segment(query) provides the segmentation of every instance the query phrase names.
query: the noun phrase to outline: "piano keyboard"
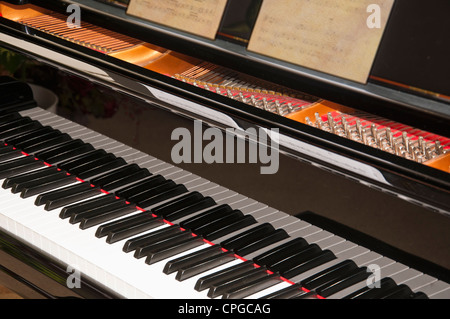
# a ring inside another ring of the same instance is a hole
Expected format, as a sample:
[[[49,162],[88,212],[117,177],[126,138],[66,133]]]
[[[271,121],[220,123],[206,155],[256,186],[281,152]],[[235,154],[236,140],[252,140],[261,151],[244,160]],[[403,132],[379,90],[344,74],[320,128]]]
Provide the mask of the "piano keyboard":
[[[183,299],[220,298],[287,298],[450,298],[449,284],[307,222],[244,196],[37,107],[18,112],[0,113],[0,174],[2,186],[0,190],[0,228],[28,243],[40,251],[79,271],[81,275],[107,287],[125,298],[158,298]],[[380,270],[379,288],[368,288],[369,270],[375,263]]]

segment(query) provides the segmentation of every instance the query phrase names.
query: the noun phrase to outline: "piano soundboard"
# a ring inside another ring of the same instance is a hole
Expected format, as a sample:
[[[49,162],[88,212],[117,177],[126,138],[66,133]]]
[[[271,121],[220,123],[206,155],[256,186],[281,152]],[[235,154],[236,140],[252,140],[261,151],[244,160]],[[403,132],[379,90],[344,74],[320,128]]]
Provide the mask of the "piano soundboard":
[[[0,167],[1,189],[0,231],[19,239],[49,258],[80,272],[81,276],[112,292],[118,298],[201,299],[209,298],[240,299],[301,299],[382,298],[431,299],[450,298],[450,285],[443,280],[381,254],[371,247],[366,247],[295,216],[289,215],[119,142],[40,108],[31,100],[24,100],[12,93],[3,103],[0,113]],[[20,92],[18,83],[2,79],[3,92]],[[375,264],[383,277],[370,282]]]

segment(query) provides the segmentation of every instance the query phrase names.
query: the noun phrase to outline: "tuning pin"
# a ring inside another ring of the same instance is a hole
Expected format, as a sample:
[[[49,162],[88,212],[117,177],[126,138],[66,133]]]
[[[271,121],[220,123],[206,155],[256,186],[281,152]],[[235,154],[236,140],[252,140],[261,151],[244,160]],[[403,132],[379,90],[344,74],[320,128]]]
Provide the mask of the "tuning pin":
[[[309,126],[314,126],[314,125],[308,116],[307,118],[306,116],[305,120],[306,124],[311,125]]]
[[[275,100],[275,106],[278,114],[281,115],[282,115],[282,108],[280,102],[277,100]]]
[[[371,132],[375,143],[379,146],[380,146],[379,144],[378,133],[378,129],[375,124],[372,124],[371,127]]]
[[[361,137],[362,137],[363,131],[361,123],[359,119],[357,120],[356,121],[356,129],[360,136]]]
[[[321,129],[322,129],[323,124],[322,121],[322,120],[318,112],[315,113],[316,127],[317,127]]]
[[[440,143],[440,141],[436,141],[435,144],[435,151],[437,155],[442,155],[443,153],[443,149]]]
[[[247,103],[247,101],[242,92],[240,92],[239,95],[240,101],[244,103]]]
[[[386,136],[390,146],[393,148],[394,146],[394,141],[392,132],[390,128],[388,128],[390,127],[386,128]]]

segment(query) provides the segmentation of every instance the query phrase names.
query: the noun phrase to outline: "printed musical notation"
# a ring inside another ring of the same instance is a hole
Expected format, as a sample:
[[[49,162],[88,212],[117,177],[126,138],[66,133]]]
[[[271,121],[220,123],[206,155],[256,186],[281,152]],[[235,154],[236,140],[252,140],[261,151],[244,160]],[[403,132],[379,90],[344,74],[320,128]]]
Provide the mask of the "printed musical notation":
[[[135,0],[131,0],[127,10],[127,14],[133,15],[147,20],[167,26],[187,32],[210,39],[215,39],[216,34],[226,5],[227,0]]]
[[[264,0],[248,46],[248,50],[254,52],[361,83],[366,83],[393,4],[394,0],[292,0]],[[372,20],[379,19],[379,24],[374,24]],[[370,6],[377,5],[372,13]]]

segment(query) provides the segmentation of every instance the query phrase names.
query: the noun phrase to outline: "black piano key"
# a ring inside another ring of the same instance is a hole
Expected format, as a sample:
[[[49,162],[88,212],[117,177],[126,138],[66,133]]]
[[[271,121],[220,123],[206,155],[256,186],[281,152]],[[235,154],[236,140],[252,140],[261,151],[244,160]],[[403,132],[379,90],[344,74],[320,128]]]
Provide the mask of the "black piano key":
[[[125,198],[131,202],[137,203],[162,192],[176,186],[175,182],[171,180],[166,180],[161,183],[152,187],[148,187],[143,191],[138,194],[126,197]]]
[[[315,289],[317,294],[323,297],[327,297],[336,293],[342,290],[366,279],[370,276],[370,272],[368,272],[366,267],[361,268],[342,275],[334,280],[323,285]]]
[[[6,145],[2,144],[1,146],[0,144],[0,155],[2,155],[10,152],[15,150],[14,146],[12,145]]]
[[[306,240],[302,238],[296,238],[281,245],[259,255],[253,258],[256,263],[261,266],[266,266],[275,262],[283,258],[290,256],[308,246],[308,244]]]
[[[40,194],[53,189],[68,185],[76,181],[76,178],[73,176],[69,176],[65,175],[59,179],[51,181],[46,182],[41,184],[30,187],[27,187],[22,190],[20,196],[22,198],[27,198],[35,195]]]
[[[220,254],[204,258],[203,260],[192,265],[187,266],[179,269],[176,275],[176,280],[182,281],[212,269],[218,266],[223,265],[236,259],[235,254],[230,251],[224,251],[220,253]]]
[[[87,162],[89,162],[97,158],[102,155],[106,155],[106,151],[102,149],[98,150],[96,150],[82,155],[72,159],[68,159],[57,165],[59,168],[64,169],[68,171],[73,168],[83,164]]]
[[[202,233],[202,237],[207,240],[212,241],[234,232],[238,230],[257,223],[256,219],[252,216],[250,215],[246,215],[241,218],[229,224],[222,228],[214,230],[208,233]]]
[[[300,284],[305,288],[309,290],[313,290],[343,275],[355,270],[359,269],[353,261],[349,260],[346,260],[342,262],[322,271],[307,278],[301,281]]]
[[[106,241],[107,243],[111,244],[116,242],[130,237],[149,230],[162,226],[164,223],[163,219],[156,217],[157,218],[148,219],[143,221],[139,221],[138,223],[131,225],[118,229],[109,232]]]
[[[148,264],[152,264],[168,258],[188,250],[206,244],[200,237],[191,236],[190,238],[182,239],[172,243],[164,247],[160,247],[153,250],[147,256],[145,263]]]
[[[19,118],[0,124],[0,134],[24,125],[24,124],[28,124],[32,122],[33,120],[28,117],[23,117]]]
[[[308,291],[303,290],[300,284],[294,284],[290,286],[277,291],[265,296],[264,296],[259,299],[289,299],[303,296],[308,293],[310,292]]]
[[[143,180],[118,190],[115,192],[116,196],[127,199],[132,196],[139,194],[140,194],[148,189],[160,184],[166,180],[163,176],[159,175],[154,175]]]
[[[89,144],[84,144],[82,145],[66,151],[64,151],[59,154],[45,158],[46,162],[52,165],[57,165],[62,162],[66,161],[67,159],[71,159],[76,158],[90,152],[94,150],[93,146]]]
[[[81,200],[95,196],[101,193],[100,189],[92,187],[90,188],[80,192],[68,195],[64,197],[53,200],[47,201],[44,207],[44,209],[48,211],[59,208],[71,204],[80,200]]]
[[[105,154],[99,155],[94,158],[90,160],[86,160],[82,161],[77,165],[73,165],[70,167],[65,167],[61,164],[61,168],[63,168],[69,172],[74,175],[78,175],[82,173],[96,168],[106,163],[109,163],[117,159],[115,155],[111,154],[107,153],[109,154]]]
[[[67,173],[63,171],[57,171],[52,173],[51,173],[44,176],[39,176],[39,177],[34,174],[34,178],[21,182],[17,182],[12,186],[11,191],[13,193],[19,193],[25,188],[33,187],[38,185],[57,180],[62,178],[67,177]]]
[[[3,151],[0,155],[0,163],[16,158],[22,156],[22,152],[20,150],[16,149],[11,146],[5,146],[5,148],[1,150]]]
[[[72,141],[72,138],[67,134],[62,134],[62,135],[55,137],[45,141],[42,141],[31,146],[25,147],[21,149],[26,153],[30,154],[34,154],[36,153],[44,150],[53,149],[61,144]],[[79,143],[83,143],[80,140]]]
[[[154,251],[172,246],[176,244],[187,240],[193,236],[191,232],[182,231],[182,232],[175,234],[171,234],[169,237],[164,234],[159,237],[160,238],[155,238],[151,243],[147,243],[145,246],[141,246],[136,250],[135,255],[136,258],[141,258],[148,255]]]
[[[18,112],[11,112],[6,114],[0,115],[0,123],[6,123],[22,117]]]
[[[154,215],[163,217],[167,219],[169,215],[170,216],[178,211],[195,203],[204,198],[204,196],[197,191],[191,192],[187,194],[168,202],[158,206],[151,209],[151,211]]]
[[[244,217],[243,213],[238,210],[236,210],[229,213],[229,214],[219,218],[216,220],[210,221],[202,225],[197,226],[191,229],[195,234],[201,235],[205,234],[207,235],[217,231],[225,228],[230,224],[240,220]]]
[[[3,171],[16,167],[34,162],[36,161],[33,157],[29,156],[23,156],[23,157],[10,161],[3,163],[0,164],[0,172]]]
[[[0,110],[0,114],[6,114],[10,112],[19,112],[23,110],[26,110],[37,107],[37,103],[33,100],[30,100],[18,99],[14,101],[9,101],[13,103],[7,105],[2,103],[2,106]],[[3,100],[3,95],[2,98]]]
[[[289,279],[314,268],[326,263],[337,258],[330,250],[326,250],[321,252],[310,260],[300,263],[291,268],[287,270],[283,270],[281,274],[283,277]]]
[[[83,218],[88,218],[110,211],[114,209],[128,206],[128,205],[125,200],[116,200],[106,204],[105,204],[99,207],[95,207],[91,209],[86,210],[72,214],[69,220],[71,224],[79,223]]]
[[[211,197],[205,197],[196,202],[193,203],[179,210],[169,213],[165,214],[165,219],[171,222],[177,222],[179,219],[187,217],[200,211],[211,207],[217,204],[215,202]]]
[[[261,290],[266,289],[283,281],[277,274],[266,274],[264,277],[257,279],[247,284],[242,285],[231,290],[227,292],[223,295],[223,299],[239,299],[244,298],[261,291]]]
[[[425,293],[421,292],[416,292],[418,293],[414,293],[411,297],[410,299],[429,299],[427,295]]]
[[[187,219],[180,223],[180,227],[187,229],[193,229],[209,223],[212,221],[215,221],[231,214],[238,215],[242,216],[243,214],[236,210],[231,209],[230,205],[220,205],[200,214]]]
[[[116,198],[113,194],[107,194],[100,196],[82,202],[67,206],[62,208],[60,212],[59,217],[63,219],[70,217],[73,214],[78,213],[98,207],[103,207],[101,206],[107,205],[118,200]]]
[[[35,201],[35,205],[37,206],[44,205],[47,201],[57,199],[62,197],[66,195],[67,194],[71,194],[79,191],[83,191],[92,187],[89,184],[85,183],[81,183],[79,184],[52,191],[42,194],[38,195]]]
[[[113,171],[90,180],[91,183],[97,186],[103,187],[105,184],[113,182],[125,177],[131,174],[141,170],[145,170],[146,169],[142,169],[136,164],[128,164]]]
[[[149,209],[154,205],[163,201],[170,199],[188,192],[188,189],[183,185],[176,185],[174,186],[169,188],[165,190],[161,188],[157,194],[153,194],[147,198],[143,200],[137,201],[137,206],[143,209]]]
[[[5,143],[7,144],[14,145],[18,145],[23,142],[25,142],[32,138],[37,137],[39,137],[47,134],[51,132],[57,132],[62,133],[58,130],[56,130],[49,126],[43,126],[45,127],[40,127],[27,133],[20,136],[13,137],[11,138],[5,139]]]
[[[217,284],[221,282],[224,282],[233,278],[239,275],[255,269],[256,265],[251,261],[248,260],[238,264],[221,270],[205,276],[198,279],[195,285],[194,289],[198,291],[202,291],[208,289]]]
[[[7,178],[6,178],[1,186],[5,189],[12,187],[16,184],[32,180],[53,174],[59,172],[57,168],[55,167],[51,167],[45,166],[44,168],[30,172],[25,173]]]
[[[163,272],[166,274],[170,274],[190,265],[192,265],[202,260],[207,257],[217,255],[222,253],[223,251],[221,247],[217,245],[213,245],[208,247],[177,258],[171,260],[166,263]]]
[[[9,138],[21,136],[29,132],[42,127],[42,125],[38,122],[33,121],[29,123],[28,123],[2,133],[0,133],[0,140],[4,141],[5,140]]]
[[[414,294],[410,288],[406,285],[405,284],[401,284],[401,285],[396,286],[389,289],[378,295],[377,298],[382,299],[412,299]]]
[[[152,244],[157,241],[161,239],[168,238],[182,232],[178,225],[172,225],[162,229],[154,231],[144,235],[139,236],[129,240],[124,244],[123,251],[128,252],[135,251],[134,256],[137,258],[141,258],[140,254],[140,250],[147,246]]]
[[[277,272],[282,272],[290,269],[301,263],[303,263],[310,260],[318,255],[322,252],[321,248],[316,244],[311,244],[298,251],[291,255],[284,258],[280,258],[280,259],[266,266],[272,271]]]
[[[115,192],[120,189],[128,185],[130,185],[136,182],[148,177],[152,175],[147,169],[142,169],[125,177],[105,184],[101,187],[105,190],[109,192]]]
[[[228,292],[247,284],[253,283],[257,280],[268,276],[267,269],[259,267],[261,268],[256,268],[243,272],[237,272],[232,276],[221,281],[215,283],[210,287],[207,295],[211,298],[215,298]]]
[[[125,215],[133,212],[137,209],[131,205],[126,205],[128,206],[116,208],[107,212],[90,217],[85,217],[81,220],[80,225],[80,229],[86,229],[100,224]]]
[[[264,223],[251,229],[234,236],[221,242],[220,245],[226,249],[234,251],[260,238],[268,235],[275,230],[272,225],[268,223]]]
[[[43,151],[42,151],[35,153],[35,156],[46,161],[50,158],[56,156],[61,155],[65,153],[73,150],[77,148],[83,146],[84,146],[88,145],[81,140],[79,139],[72,140],[71,138],[66,142],[68,143],[63,143],[56,145],[55,143],[53,147],[52,147]]]
[[[89,180],[96,177],[109,172],[127,164],[125,160],[122,158],[117,158],[117,159],[90,170],[77,174],[78,177],[83,180]]]
[[[92,187],[87,183],[80,183],[78,184],[69,186],[53,191],[38,195],[35,202],[35,205],[45,205],[44,208],[47,211],[69,205],[76,201],[88,198],[96,195],[101,194],[100,188]]]
[[[0,179],[6,178],[20,174],[26,172],[32,171],[36,169],[44,167],[46,165],[41,161],[33,158],[29,156],[13,160],[0,164]]]
[[[36,131],[33,131],[20,137],[12,138],[14,139],[9,139],[11,144],[18,148],[23,149],[49,140],[63,135],[61,132],[54,130],[47,130],[49,131],[44,131],[40,134],[36,134]],[[9,142],[4,141],[7,143]],[[68,136],[67,133],[66,136]]]
[[[281,229],[277,229],[266,237],[260,238],[260,239],[250,243],[249,244],[238,249],[235,252],[237,255],[245,257],[247,254],[251,253],[275,243],[289,237],[285,230]]]
[[[97,238],[101,238],[108,235],[111,232],[119,231],[127,227],[131,227],[136,224],[140,222],[150,221],[154,221],[158,220],[164,222],[162,218],[153,217],[151,213],[147,211],[139,213],[126,217],[101,225],[97,228],[96,235]]]
[[[392,278],[386,277],[388,278],[383,278],[378,282],[374,284],[378,284],[378,286],[377,287],[373,287],[367,286],[360,289],[344,297],[343,299],[376,299],[381,295],[392,288],[398,286]]]

